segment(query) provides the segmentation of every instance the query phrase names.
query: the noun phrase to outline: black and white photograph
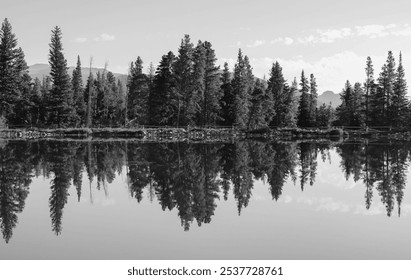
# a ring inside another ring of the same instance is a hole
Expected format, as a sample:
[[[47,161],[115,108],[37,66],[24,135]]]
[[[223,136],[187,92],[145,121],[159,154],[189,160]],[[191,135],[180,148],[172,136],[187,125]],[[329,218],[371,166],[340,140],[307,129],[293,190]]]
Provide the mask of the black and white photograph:
[[[137,268],[140,261],[185,260],[214,262],[217,268],[208,279],[222,279],[233,276],[251,280],[253,268],[259,277],[287,276],[287,270],[279,265],[279,261],[357,261],[411,261],[411,93],[408,78],[411,72],[411,3],[407,1],[347,1],[194,0],[112,1],[0,0],[0,267],[7,266],[8,261],[135,261],[133,265],[120,267],[124,276],[148,275]],[[224,262],[250,260],[252,269],[230,268]],[[257,260],[272,262],[272,267],[262,266]]]

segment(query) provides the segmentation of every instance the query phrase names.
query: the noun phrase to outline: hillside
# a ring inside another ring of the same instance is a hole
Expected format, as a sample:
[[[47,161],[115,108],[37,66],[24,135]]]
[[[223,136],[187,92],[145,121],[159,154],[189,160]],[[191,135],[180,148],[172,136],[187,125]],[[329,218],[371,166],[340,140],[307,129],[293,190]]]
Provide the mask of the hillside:
[[[29,73],[30,75],[33,79],[38,78],[41,80],[45,77],[50,75],[50,66],[47,64],[35,64],[30,66],[29,67]],[[90,72],[90,68],[82,67],[82,76],[84,84],[86,83],[88,77]],[[126,74],[113,73],[115,77],[119,79],[124,83],[126,82],[127,76]],[[99,72],[103,72],[105,70],[102,68],[91,68],[91,72],[92,72],[94,76]],[[72,75],[72,73],[75,68],[76,67],[69,67],[69,74]]]

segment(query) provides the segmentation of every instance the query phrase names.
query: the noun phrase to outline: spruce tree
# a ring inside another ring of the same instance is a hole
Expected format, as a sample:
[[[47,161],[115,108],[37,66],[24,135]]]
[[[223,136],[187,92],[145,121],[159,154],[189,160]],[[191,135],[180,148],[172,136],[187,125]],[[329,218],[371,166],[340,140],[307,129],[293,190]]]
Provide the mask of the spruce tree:
[[[310,106],[309,110],[310,122],[310,126],[316,126],[316,121],[317,105],[318,93],[316,80],[314,76],[314,74],[310,74]]]
[[[74,124],[77,126],[84,125],[85,121],[86,109],[84,97],[84,90],[82,76],[80,56],[78,56],[76,68],[73,70],[72,75],[72,83],[73,97],[73,101],[75,112],[74,118],[75,116]]]
[[[178,99],[176,89],[175,77],[173,74],[173,67],[175,60],[174,54],[170,51],[167,55],[163,55],[159,65],[157,68],[154,80],[153,92],[150,92],[149,101],[149,112],[151,125],[172,125],[177,123],[178,113]]]
[[[235,66],[234,72],[234,76],[232,82],[233,91],[234,99],[233,107],[234,117],[234,125],[240,128],[245,128],[248,124],[249,113],[250,103],[250,84],[252,81],[252,75],[251,68],[248,61],[247,56],[243,57],[242,53],[240,48],[238,55],[237,62]]]
[[[286,101],[287,97],[286,86],[285,80],[282,73],[282,69],[279,63],[275,62],[272,66],[270,73],[270,77],[268,81],[268,87],[267,91],[269,92],[270,102],[271,107],[269,111],[267,111],[267,117],[270,121],[270,125],[277,127],[285,125],[285,116],[287,112],[287,106]]]
[[[203,103],[202,110],[202,120],[203,125],[215,125],[218,119],[218,115],[221,108],[220,105],[220,101],[222,96],[220,90],[220,77],[219,68],[216,64],[217,59],[213,48],[210,42],[205,41],[203,44],[205,51],[205,60],[204,83],[205,87]]]
[[[88,128],[92,127],[93,123],[93,110],[95,102],[95,93],[96,89],[95,88],[95,84],[93,75],[90,70],[90,72],[84,92],[84,95],[86,107],[86,112],[85,127],[89,127]]]
[[[6,120],[10,124],[16,117],[15,109],[21,97],[22,92],[21,91],[26,89],[29,78],[27,70],[28,68],[24,58],[24,54],[21,48],[17,48],[17,40],[15,35],[12,31],[12,27],[7,18],[3,22],[0,31],[0,119]]]
[[[289,89],[288,91],[287,89],[286,106],[286,113],[284,121],[284,125],[287,127],[294,127],[297,125],[298,109],[299,102],[297,94],[298,90],[298,85],[295,77]]]
[[[143,72],[143,62],[141,58],[137,57],[136,63],[131,63],[129,72],[128,83],[128,99],[127,107],[128,116],[127,116],[130,121],[133,121],[137,124],[143,125],[148,123],[148,106],[149,86],[147,76]]]
[[[49,124],[58,126],[59,127],[66,127],[72,124],[74,116],[73,111],[73,100],[71,86],[71,80],[68,71],[67,62],[65,58],[64,58],[62,42],[62,33],[60,28],[57,26],[52,30],[49,56],[49,62],[51,70],[50,73],[52,84],[52,86],[49,98],[49,105],[50,115]]]
[[[372,61],[370,57],[368,56],[367,58],[365,71],[366,73],[366,80],[364,84],[364,104],[363,104],[365,120],[364,120],[366,125],[368,126],[373,123],[374,115],[374,101],[376,97],[376,85],[374,79],[374,71]]]
[[[354,84],[353,95],[352,93],[350,104],[351,104],[352,118],[350,125],[355,126],[363,126],[365,122],[365,117],[363,113],[364,111],[363,104],[364,106],[364,99],[363,101],[364,94],[363,87],[362,89],[361,83],[358,82]]]
[[[225,61],[223,71],[221,78],[221,85],[220,89],[222,93],[222,97],[220,101],[220,108],[221,106],[220,115],[220,120],[222,125],[229,126],[233,125],[235,118],[233,107],[234,101],[233,88],[231,82],[231,74],[229,70],[228,63]]]
[[[181,44],[178,50],[178,55],[175,61],[173,68],[175,77],[176,85],[176,90],[181,98],[182,99],[178,99],[177,126],[181,125],[185,125],[189,123],[187,112],[192,93],[192,84],[194,64],[194,47],[190,40],[190,36],[186,34],[182,40],[181,39]]]
[[[307,79],[304,74],[303,70],[301,74],[300,85],[301,89],[300,90],[301,94],[299,104],[298,115],[298,119],[297,123],[299,127],[309,127],[310,125],[310,105],[311,105],[310,101],[309,88],[309,84]]]
[[[250,129],[255,129],[268,126],[267,117],[266,119],[267,111],[267,103],[269,103],[269,99],[268,90],[266,90],[266,86],[263,81],[257,79],[251,98],[250,115],[248,127]]]
[[[394,85],[396,71],[395,66],[395,60],[391,51],[389,51],[386,62],[383,66],[380,75],[378,79],[379,87],[379,91],[377,94],[378,106],[382,111],[382,119],[385,120],[384,124],[388,125],[392,124],[391,118],[392,112],[392,101]]]
[[[399,58],[399,62],[393,87],[392,106],[392,122],[394,126],[401,127],[408,126],[407,122],[408,118],[409,112],[408,108],[409,104],[407,97],[407,84],[405,78],[405,74],[402,62],[402,55],[400,52]]]

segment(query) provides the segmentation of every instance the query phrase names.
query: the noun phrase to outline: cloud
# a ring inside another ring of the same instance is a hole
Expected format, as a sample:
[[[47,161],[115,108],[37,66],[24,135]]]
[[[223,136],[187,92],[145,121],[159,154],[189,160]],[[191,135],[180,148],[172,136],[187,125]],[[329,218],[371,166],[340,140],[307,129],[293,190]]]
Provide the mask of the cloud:
[[[289,37],[281,37],[270,41],[270,44],[280,43],[284,43],[286,45],[290,45],[294,43],[294,39],[293,39]]]
[[[398,36],[402,36],[407,37],[411,36],[411,25],[410,27],[407,23],[406,25],[402,26],[403,27],[399,29],[392,32],[393,35]]]
[[[250,48],[261,46],[265,44],[267,42],[264,40],[257,40],[251,44],[250,44],[246,46]]]
[[[336,41],[353,35],[352,29],[350,28],[341,28],[339,29],[324,29],[326,30],[319,29],[315,30],[315,33],[304,37],[301,37],[297,38],[297,41],[302,44],[324,43],[332,43]]]
[[[373,25],[356,26],[356,35],[361,36],[366,36],[372,38],[384,37],[390,35],[392,31],[396,26],[395,24],[383,25],[377,25],[375,24]]]
[[[115,40],[115,36],[114,35],[106,34],[108,33],[103,33],[99,36],[94,38],[94,41],[102,42],[105,41],[111,41]]]
[[[83,43],[87,41],[88,39],[84,37],[77,37],[79,38],[75,38],[75,42],[79,43]]]

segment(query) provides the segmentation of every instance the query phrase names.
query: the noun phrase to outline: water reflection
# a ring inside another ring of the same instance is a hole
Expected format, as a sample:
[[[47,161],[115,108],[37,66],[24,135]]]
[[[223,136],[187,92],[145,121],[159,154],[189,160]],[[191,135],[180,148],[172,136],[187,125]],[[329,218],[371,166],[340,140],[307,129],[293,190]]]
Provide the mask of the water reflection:
[[[33,177],[43,177],[51,179],[49,205],[52,231],[58,236],[63,230],[64,210],[68,200],[69,189],[72,185],[76,189],[77,201],[81,202],[83,187],[91,187],[94,180],[99,191],[107,192],[107,186],[125,170],[127,175],[127,186],[130,196],[138,202],[142,202],[145,190],[149,195],[149,199],[158,201],[162,209],[176,209],[184,230],[188,231],[194,222],[199,226],[212,221],[219,199],[227,200],[230,192],[234,195],[239,216],[249,203],[253,191],[254,181],[259,180],[267,181],[273,201],[281,197],[285,183],[289,180],[300,186],[302,191],[308,186],[314,186],[317,174],[317,160],[330,161],[330,150],[335,149],[340,157],[340,167],[347,180],[352,177],[355,182],[363,182],[365,189],[365,208],[369,210],[376,192],[385,206],[387,215],[391,217],[396,203],[399,216],[406,183],[406,172],[408,168],[410,145],[402,143],[338,143],[292,142],[274,142],[270,143],[254,141],[231,143],[194,144],[184,143],[144,143],[119,141],[115,142],[65,141],[8,141],[0,144],[0,212],[1,230],[5,243],[9,242],[18,223],[18,214],[23,211]]]

